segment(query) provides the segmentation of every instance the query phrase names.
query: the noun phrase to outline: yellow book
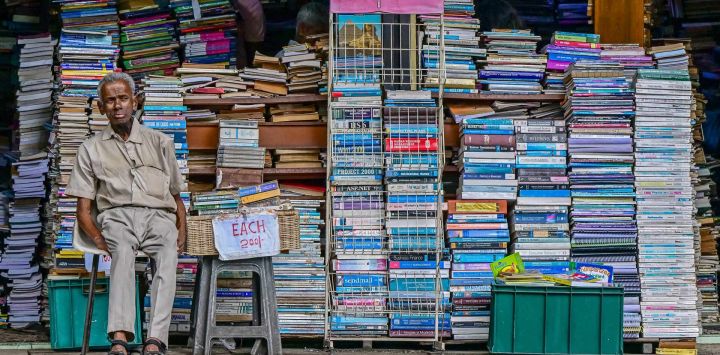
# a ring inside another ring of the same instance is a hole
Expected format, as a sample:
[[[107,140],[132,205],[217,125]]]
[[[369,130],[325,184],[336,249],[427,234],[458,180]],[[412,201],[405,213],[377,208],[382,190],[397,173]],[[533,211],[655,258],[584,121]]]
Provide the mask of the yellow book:
[[[244,204],[260,201],[271,198],[280,196],[280,191],[279,189],[276,189],[268,191],[242,197],[241,198],[241,203]]]
[[[657,348],[656,350],[656,354],[671,355],[697,355],[697,349],[688,349],[666,348]]]

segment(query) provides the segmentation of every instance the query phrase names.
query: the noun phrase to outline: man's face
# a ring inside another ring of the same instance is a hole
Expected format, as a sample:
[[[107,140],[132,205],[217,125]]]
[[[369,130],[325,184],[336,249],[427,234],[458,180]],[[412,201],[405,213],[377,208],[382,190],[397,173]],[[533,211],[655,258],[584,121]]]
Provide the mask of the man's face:
[[[134,97],[130,86],[124,80],[118,80],[104,85],[101,92],[101,99],[99,105],[100,112],[105,115],[109,120],[111,125],[116,126],[123,126],[129,124],[132,120],[132,114],[137,107],[137,102]]]

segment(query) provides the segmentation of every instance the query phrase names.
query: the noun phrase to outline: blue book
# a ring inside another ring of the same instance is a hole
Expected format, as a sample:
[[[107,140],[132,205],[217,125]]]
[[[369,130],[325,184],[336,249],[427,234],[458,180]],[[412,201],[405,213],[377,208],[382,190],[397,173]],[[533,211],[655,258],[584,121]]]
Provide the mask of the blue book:
[[[571,191],[569,190],[518,190],[518,196],[523,197],[571,197]]]
[[[492,238],[509,237],[509,230],[504,229],[502,230],[447,230],[448,237],[453,238]]]
[[[279,188],[278,181],[272,181],[270,182],[264,183],[260,185],[241,188],[238,189],[237,193],[238,197],[242,197],[260,193],[268,191],[275,190]]]

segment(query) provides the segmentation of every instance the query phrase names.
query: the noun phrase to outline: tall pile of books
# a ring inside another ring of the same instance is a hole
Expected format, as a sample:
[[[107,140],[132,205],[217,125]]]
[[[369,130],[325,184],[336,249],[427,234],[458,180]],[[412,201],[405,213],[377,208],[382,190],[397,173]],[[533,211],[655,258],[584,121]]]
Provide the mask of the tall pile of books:
[[[120,43],[122,51],[122,64],[126,72],[138,80],[148,74],[172,75],[174,70],[179,66],[179,60],[178,53],[179,45],[176,35],[177,20],[173,19],[169,11],[160,9],[158,5],[152,2],[146,7],[146,1],[128,0],[121,1],[119,6],[121,35],[120,36]]]
[[[19,67],[17,71],[17,78],[19,87],[16,93],[16,105],[18,129],[18,150],[25,155],[32,155],[41,151],[47,146],[48,134],[45,125],[51,121],[52,115],[53,75],[52,71],[54,44],[49,33],[31,36],[19,36],[17,43],[19,47]]]
[[[143,108],[142,122],[147,127],[161,131],[173,139],[176,158],[185,182],[189,173],[188,164],[188,158],[189,150],[187,140],[187,127],[185,115],[187,108],[183,103],[183,99],[181,95],[182,85],[180,78],[172,76],[161,76],[151,75],[141,80],[146,91],[146,95]],[[181,196],[187,207],[190,201],[189,193],[183,192]]]
[[[21,155],[17,157],[12,157],[12,199],[9,205],[9,219],[10,235],[4,238],[5,249],[0,258],[0,269],[3,273],[4,278],[8,279],[9,292],[7,302],[10,328],[22,328],[40,322],[41,306],[41,299],[43,290],[42,273],[36,261],[38,250],[38,240],[43,231],[43,224],[40,213],[43,202],[46,196],[45,181],[48,170],[48,162],[47,153],[41,152],[33,155]]]
[[[235,68],[236,54],[236,29],[235,14],[230,2],[226,0],[214,1],[199,1],[200,15],[196,20],[191,0],[170,0],[169,5],[173,11],[177,20],[180,34],[180,41],[184,46],[184,63],[211,64],[216,64],[224,68]]]
[[[717,334],[720,324],[720,316],[718,313],[718,294],[717,273],[720,266],[717,249],[718,246],[717,239],[720,235],[716,222],[716,217],[712,216],[710,211],[706,211],[700,214],[710,214],[709,216],[703,217],[698,217],[698,222],[700,223],[701,253],[697,267],[697,286],[700,293],[700,317],[702,324],[702,330],[703,334]]]
[[[458,166],[460,173],[458,194],[463,199],[492,199],[515,200],[517,193],[517,182],[515,175],[516,154],[515,149],[515,129],[512,118],[502,118],[490,116],[479,118],[465,118],[460,123],[461,148],[459,153]]]
[[[288,78],[287,87],[289,93],[318,93],[318,85],[323,76],[322,69],[322,61],[317,52],[311,51],[309,45],[303,44],[290,45],[283,47],[283,55],[281,59],[282,64],[286,67]]]
[[[487,50],[487,65],[479,72],[479,77],[484,89],[491,94],[541,94],[543,89],[541,82],[544,78],[547,57],[543,54],[537,54],[537,43],[541,40],[540,36],[535,35],[529,30],[505,30],[498,29],[483,33],[483,41]]]
[[[636,112],[635,129],[636,159],[635,174],[636,178],[639,266],[641,285],[641,309],[643,324],[643,336],[667,338],[684,337],[695,337],[700,333],[697,307],[698,297],[695,272],[694,219],[694,192],[691,184],[692,146],[691,115],[692,94],[690,80],[687,70],[660,70],[639,70],[635,84],[636,92]]]
[[[322,253],[321,242],[324,221],[321,217],[320,209],[322,202],[318,200],[289,200],[293,207],[300,214],[300,248],[277,256],[273,257],[274,274],[278,307],[278,319],[281,334],[294,335],[309,335],[320,336],[324,334],[325,316],[326,279],[324,257]],[[303,297],[297,297],[301,292]]]
[[[570,253],[568,213],[571,204],[569,182],[566,172],[567,138],[564,118],[556,105],[509,105],[496,102],[497,111],[504,106],[520,106],[507,112],[519,111],[520,116],[512,121],[516,127],[516,169],[518,184],[518,196],[512,216],[512,233],[513,243],[510,251],[519,253],[525,262],[527,269],[555,273],[567,269]]]
[[[389,289],[388,309],[390,313],[390,337],[434,337],[436,312],[441,312],[439,328],[441,335],[450,336],[449,315],[443,313],[450,302],[448,291],[437,289],[436,278],[447,279],[449,275],[449,263],[438,259],[442,244],[439,235],[441,224],[439,216],[439,170],[444,157],[439,154],[439,122],[437,105],[429,91],[396,91],[387,91],[383,116],[385,132],[384,146],[385,156],[385,179],[387,194],[386,217],[386,227],[390,252]]]
[[[545,93],[550,94],[565,94],[565,88],[563,79],[564,73],[573,62],[580,60],[593,60],[600,59],[601,52],[600,45],[600,35],[594,34],[577,33],[556,31],[553,35],[550,44],[543,49],[543,53],[547,53],[547,75],[545,81]]]
[[[634,110],[633,91],[620,63],[606,61],[579,61],[569,66],[567,88],[569,102],[566,106],[566,114],[569,131],[569,174],[572,199],[571,219],[572,225],[572,261],[587,263],[601,263],[612,266],[614,272],[613,283],[625,287],[625,338],[638,338],[640,329],[638,310],[640,290],[636,264],[637,244],[637,228],[635,220],[635,199],[633,167],[633,124]]]
[[[265,148],[259,147],[259,137],[258,122],[251,120],[243,120],[221,119],[219,123],[219,144],[217,154],[217,167],[239,168],[252,169],[262,169],[265,164]]]
[[[440,37],[441,29],[441,23],[439,15],[421,15],[420,19],[425,25],[424,31],[425,40],[422,46],[422,52],[423,82],[430,91],[437,91],[440,84],[440,77],[445,75],[444,91],[456,93],[477,93],[477,61],[485,59],[487,50],[480,48],[480,38],[478,34],[480,23],[478,19],[474,18],[475,10],[473,2],[465,0],[453,1],[444,1],[444,15],[443,20],[444,39]],[[441,74],[440,63],[441,43],[445,54],[444,70]]]
[[[510,238],[507,221],[508,203],[504,200],[452,200],[448,201],[447,235],[451,254],[451,271],[450,290],[452,298],[452,307],[451,324],[453,339],[458,340],[487,340],[489,336],[491,289],[494,279],[490,267],[491,263],[504,257],[507,251],[507,245]]]

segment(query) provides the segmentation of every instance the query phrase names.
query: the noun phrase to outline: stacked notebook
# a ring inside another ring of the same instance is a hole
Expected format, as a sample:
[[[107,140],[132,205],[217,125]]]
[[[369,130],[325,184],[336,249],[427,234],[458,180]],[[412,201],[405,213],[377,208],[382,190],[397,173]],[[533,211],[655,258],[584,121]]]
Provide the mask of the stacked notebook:
[[[90,102],[90,113],[87,118],[91,133],[96,134],[103,131],[107,127],[109,126],[109,121],[106,115],[102,114],[99,109],[100,101],[99,97],[94,97]]]
[[[235,14],[230,2],[225,0],[217,1],[200,1],[198,5],[200,9],[200,16],[195,17],[191,0],[170,0],[169,5],[172,9],[178,22],[180,37],[180,43],[184,45],[184,63],[217,64],[224,67],[234,68],[236,57],[236,29]]]
[[[697,267],[697,287],[700,293],[701,299],[700,318],[701,318],[703,334],[716,334],[720,328],[720,316],[718,313],[718,305],[717,272],[720,265],[717,249],[717,239],[720,234],[717,226],[715,217],[711,216],[697,218],[700,225],[699,231],[701,239],[700,249],[701,253]]]
[[[437,250],[441,244],[439,234],[442,226],[439,216],[440,190],[439,181],[441,165],[444,158],[439,152],[439,121],[437,105],[429,91],[386,91],[385,107],[383,113],[385,164],[385,188],[387,192],[386,219],[386,233],[389,239],[390,258],[389,285],[390,337],[435,337],[435,311],[443,313],[449,303],[449,291],[437,289],[436,278],[447,279],[449,275],[449,263],[437,259]],[[449,317],[442,317],[438,326],[442,335],[449,336]]]
[[[636,180],[639,265],[642,292],[641,307],[643,326],[643,336],[667,338],[682,337],[696,337],[699,333],[695,263],[693,190],[690,177],[692,150],[691,112],[692,96],[690,79],[687,70],[640,70],[635,83],[637,111],[635,125],[636,162],[635,171]]]
[[[111,0],[53,0],[53,3],[60,4],[60,17],[64,32],[89,31],[107,34],[112,37],[112,44],[116,47],[119,43],[119,34],[117,7],[117,1]],[[89,52],[82,52],[88,55]]]
[[[490,268],[491,263],[504,257],[507,251],[507,245],[510,239],[507,220],[508,204],[506,200],[448,200],[447,232],[449,245],[452,255],[450,290],[452,297],[452,314],[451,319],[452,335],[455,340],[485,340],[489,339],[491,288],[494,282],[493,274]]]
[[[547,59],[544,54],[537,54],[537,43],[541,40],[540,36],[535,35],[529,30],[512,30],[497,29],[487,32],[483,32],[483,40],[488,53],[486,65],[479,73],[480,82],[484,90],[491,94],[541,94],[543,88],[541,82],[543,80]]]
[[[623,66],[617,62],[601,61],[579,61],[569,66],[567,88],[569,101],[565,105],[569,134],[569,173],[572,196],[571,220],[572,224],[572,260],[576,262],[593,263],[602,263],[613,267],[613,283],[625,287],[625,313],[636,322],[626,322],[625,338],[638,338],[640,325],[637,321],[639,310],[640,282],[636,265],[637,241],[637,229],[635,219],[635,199],[633,167],[633,133],[634,103],[631,83],[626,79]]]
[[[16,106],[18,129],[18,150],[24,154],[31,155],[39,152],[47,146],[48,138],[48,132],[44,126],[52,120],[52,111],[53,75],[52,71],[54,42],[49,33],[37,35],[18,37],[19,54],[17,76],[19,87],[16,93]]]
[[[240,120],[222,119],[219,123],[219,144],[217,154],[217,167],[257,169],[262,169],[265,164],[265,148],[259,147],[259,137],[258,122],[250,120]]]
[[[686,51],[685,45],[682,43],[675,43],[659,46],[654,46],[649,49],[648,52],[653,58],[656,63],[658,69],[670,69],[687,70],[689,65],[690,58]]]
[[[444,88],[445,92],[470,93],[477,93],[477,61],[485,59],[487,51],[479,46],[480,40],[478,33],[480,26],[479,20],[473,17],[476,12],[472,1],[449,1],[444,1],[443,25],[438,15],[421,15],[420,19],[425,25],[425,40],[422,46],[423,82],[432,91],[437,91],[441,75],[446,77]],[[440,73],[440,48],[444,49],[445,58],[444,73]],[[441,25],[444,32],[444,39],[440,37]]]
[[[42,152],[34,155],[8,156],[12,163],[12,199],[9,205],[9,217],[10,235],[4,238],[5,249],[0,259],[0,276],[7,280],[10,291],[7,301],[10,328],[23,328],[40,321],[41,306],[40,300],[42,296],[43,278],[40,267],[36,261],[38,256],[38,240],[43,230],[43,223],[40,213],[42,202],[46,195],[45,182],[48,171],[48,160],[47,153]]]
[[[324,220],[321,216],[320,210],[322,202],[318,200],[289,200],[293,207],[300,215],[300,248],[273,257],[274,276],[278,306],[278,319],[281,334],[322,336],[324,333],[325,317],[326,280],[324,259],[321,249],[321,235],[323,230]],[[297,297],[301,292],[303,297]]]
[[[600,59],[600,36],[596,34],[592,34],[565,32],[556,31],[553,35],[550,44],[543,48],[543,53],[547,53],[547,76],[545,82],[545,93],[550,94],[561,94],[565,93],[565,87],[563,81],[563,74],[572,63],[579,60],[591,60]]]
[[[173,19],[169,11],[163,10],[152,0],[121,0],[119,4],[120,24],[121,30],[120,43],[122,51],[122,64],[126,72],[138,80],[148,74],[172,75],[174,70],[179,66],[179,59],[177,51],[180,47],[176,37],[176,29],[177,21]]]
[[[209,64],[203,64],[183,63],[182,67],[178,68],[177,73],[181,78],[186,99],[211,99],[237,97],[248,97],[253,96],[249,87],[253,84],[246,81],[239,77],[237,69],[225,69],[223,65]]]

